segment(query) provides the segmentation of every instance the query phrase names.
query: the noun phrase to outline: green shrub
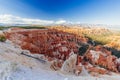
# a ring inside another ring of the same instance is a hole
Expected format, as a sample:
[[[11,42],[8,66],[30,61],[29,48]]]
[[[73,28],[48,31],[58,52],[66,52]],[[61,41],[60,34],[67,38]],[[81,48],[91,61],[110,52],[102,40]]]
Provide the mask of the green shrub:
[[[1,42],[5,42],[6,41],[6,37],[4,36],[0,36],[0,40]]]

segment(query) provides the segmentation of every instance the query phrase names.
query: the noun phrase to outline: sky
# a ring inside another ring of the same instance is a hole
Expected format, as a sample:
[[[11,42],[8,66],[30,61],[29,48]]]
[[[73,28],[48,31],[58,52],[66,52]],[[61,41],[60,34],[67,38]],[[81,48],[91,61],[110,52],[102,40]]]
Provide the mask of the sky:
[[[44,23],[53,24],[53,23],[58,24],[69,22],[74,23],[83,23],[100,24],[105,24],[120,25],[120,0],[0,0],[0,23],[25,23],[30,24],[28,23],[35,24],[40,24]]]

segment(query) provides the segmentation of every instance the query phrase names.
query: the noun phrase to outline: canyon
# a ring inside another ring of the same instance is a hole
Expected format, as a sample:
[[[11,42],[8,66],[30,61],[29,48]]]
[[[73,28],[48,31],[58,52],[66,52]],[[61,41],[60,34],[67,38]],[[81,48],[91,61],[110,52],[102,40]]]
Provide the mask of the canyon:
[[[3,55],[8,62],[6,65],[10,62],[13,66],[14,67],[9,66],[10,68],[9,74],[5,75],[8,76],[14,72],[14,75],[19,74],[14,71],[18,71],[20,70],[15,68],[21,68],[24,72],[24,66],[26,70],[27,69],[28,69],[24,74],[27,76],[27,74],[30,75],[32,74],[31,70],[33,70],[35,74],[33,79],[31,77],[31,79],[27,77],[23,80],[30,79],[28,80],[33,80],[34,79],[39,80],[40,76],[43,74],[50,77],[51,76],[50,80],[56,79],[61,76],[63,77],[59,80],[70,80],[74,79],[76,80],[80,79],[82,80],[86,80],[86,77],[90,77],[91,80],[100,80],[105,79],[103,80],[108,80],[108,78],[111,80],[119,80],[120,63],[120,59],[112,54],[112,52],[106,49],[105,46],[99,45],[94,45],[90,43],[89,44],[90,39],[81,35],[77,35],[73,33],[66,32],[61,30],[53,29],[31,29],[15,28],[11,28],[3,32],[3,34],[0,34],[5,36],[7,40],[4,42],[0,42],[1,46],[1,52],[6,54],[4,54],[0,55],[3,57]],[[21,76],[17,75],[21,78],[17,79],[19,80],[23,77],[23,73],[22,72]],[[45,77],[40,79],[41,80],[47,79]],[[15,77],[12,76],[13,80],[16,80]],[[55,75],[58,77],[52,77]],[[51,75],[47,74],[50,73]],[[39,71],[38,72],[38,73],[35,72]],[[61,75],[59,76],[57,74]],[[116,76],[116,78],[113,77]],[[66,76],[67,78],[64,77]]]

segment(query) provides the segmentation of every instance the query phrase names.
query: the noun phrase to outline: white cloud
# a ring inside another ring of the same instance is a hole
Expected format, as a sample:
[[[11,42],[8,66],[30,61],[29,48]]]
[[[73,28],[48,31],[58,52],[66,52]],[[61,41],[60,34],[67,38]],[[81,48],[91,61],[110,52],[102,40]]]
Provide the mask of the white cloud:
[[[68,22],[65,20],[58,20],[60,21],[56,21],[55,24],[63,24]]]
[[[28,24],[39,25],[43,25],[56,24],[62,24],[68,22],[65,20],[60,20],[56,21],[48,20],[34,19],[24,18],[16,16],[5,14],[4,15],[0,15],[0,23],[5,24]]]

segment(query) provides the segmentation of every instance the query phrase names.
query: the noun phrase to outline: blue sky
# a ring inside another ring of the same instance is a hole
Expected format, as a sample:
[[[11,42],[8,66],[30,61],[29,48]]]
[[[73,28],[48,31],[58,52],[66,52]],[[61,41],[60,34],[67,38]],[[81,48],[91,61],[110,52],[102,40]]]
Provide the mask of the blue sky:
[[[3,15],[8,14],[13,16],[17,16],[30,19],[34,19],[49,20],[54,20],[52,21],[59,20],[64,20],[74,22],[88,23],[103,24],[119,24],[120,26],[120,0],[0,0],[0,15]]]

